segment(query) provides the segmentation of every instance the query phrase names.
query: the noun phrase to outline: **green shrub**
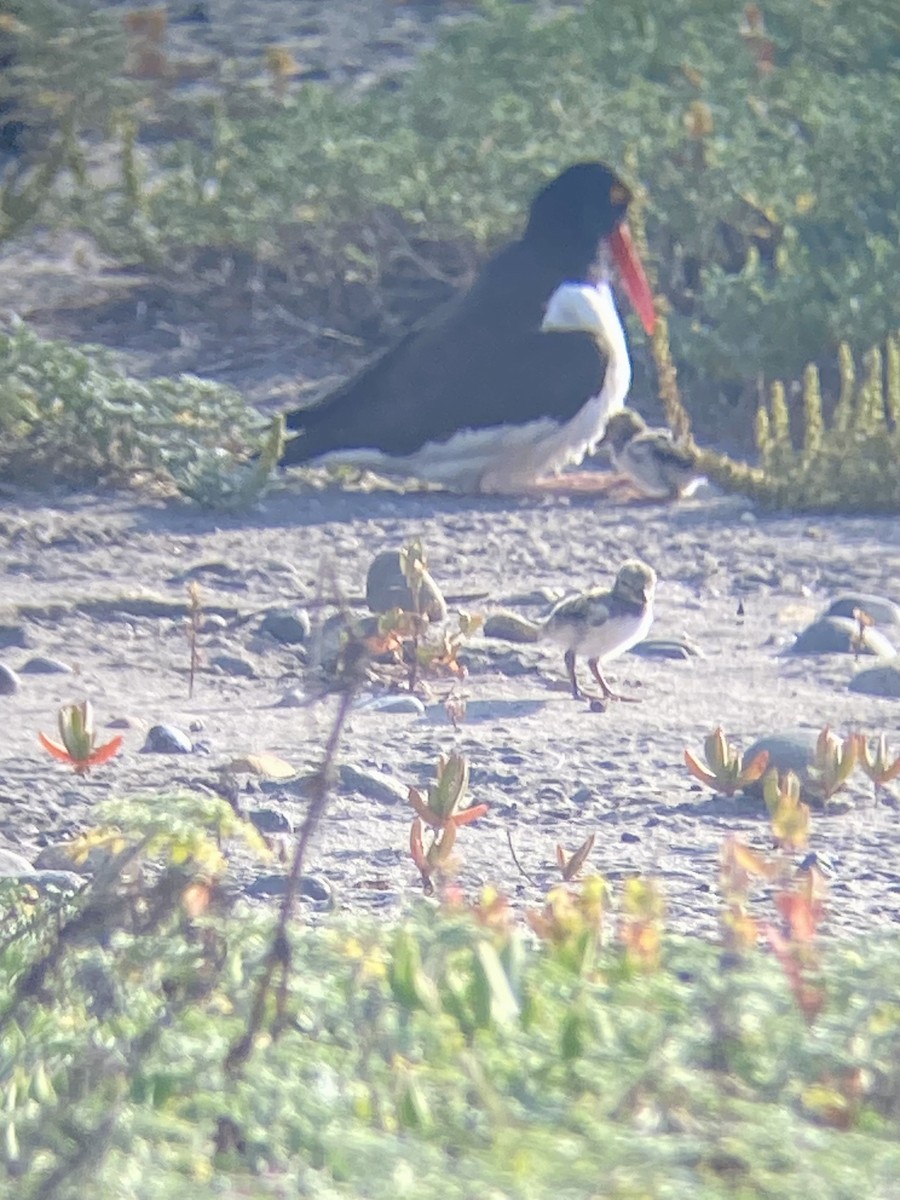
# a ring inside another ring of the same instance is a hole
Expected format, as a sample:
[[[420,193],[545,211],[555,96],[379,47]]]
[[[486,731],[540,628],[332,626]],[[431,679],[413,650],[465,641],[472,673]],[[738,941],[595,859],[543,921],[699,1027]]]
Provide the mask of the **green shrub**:
[[[242,466],[252,452],[263,449],[264,420],[232,389],[190,376],[141,381],[124,374],[111,355],[97,348],[76,348],[63,343],[42,340],[18,321],[8,334],[0,334],[0,467],[5,477],[40,487],[53,481],[70,484],[121,483],[152,480],[172,486],[198,502],[220,507],[243,503],[260,490],[271,463],[271,453],[263,454],[264,471]]]
[[[130,1200],[293,1195],[457,1200],[488,1195],[530,1198],[587,1196],[699,1198],[891,1196],[899,1170],[900,949],[895,938],[823,948],[824,1007],[811,1025],[805,1020],[775,959],[755,949],[737,958],[697,939],[667,939],[659,967],[642,970],[615,944],[572,959],[550,940],[535,948],[501,920],[479,925],[467,912],[419,908],[394,929],[359,920],[288,929],[291,965],[281,1007],[266,1005],[264,1033],[243,1070],[228,1069],[228,1051],[250,1021],[262,968],[276,936],[274,917],[237,899],[223,886],[224,854],[237,838],[258,852],[260,838],[220,799],[175,792],[108,805],[80,848],[104,855],[94,881],[74,897],[38,893],[24,880],[0,887],[0,1072],[5,1090],[0,1142],[0,1195],[18,1200],[78,1200],[87,1194]]]
[[[257,111],[233,120],[220,108],[209,126],[209,138],[175,145],[145,190],[139,215],[122,191],[110,190],[92,209],[94,226],[120,254],[143,254],[147,237],[163,255],[190,246],[242,249],[265,260],[294,260],[297,281],[313,293],[319,315],[333,321],[346,317],[354,285],[378,291],[416,234],[453,240],[465,235],[483,247],[516,229],[535,181],[576,158],[602,156],[624,165],[646,186],[648,239],[660,290],[670,300],[672,336],[693,414],[707,427],[738,401],[749,418],[760,378],[797,377],[806,363],[833,355],[841,339],[861,351],[900,324],[900,214],[895,203],[900,179],[900,76],[890,67],[900,43],[888,0],[836,0],[827,8],[776,0],[764,9],[775,67],[767,72],[733,5],[722,0],[675,0],[662,14],[642,0],[612,5],[595,0],[582,11],[535,18],[527,5],[484,3],[481,17],[448,30],[395,92],[373,90],[356,98],[315,86],[302,87],[283,104],[257,99]],[[385,227],[385,210],[398,212],[399,222]]]

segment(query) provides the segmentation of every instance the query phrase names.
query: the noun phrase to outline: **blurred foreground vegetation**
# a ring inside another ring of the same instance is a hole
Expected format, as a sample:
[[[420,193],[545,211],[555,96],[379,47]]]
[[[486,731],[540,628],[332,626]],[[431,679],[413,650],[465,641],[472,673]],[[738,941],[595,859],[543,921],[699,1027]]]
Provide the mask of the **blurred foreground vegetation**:
[[[614,917],[602,879],[558,891],[532,922],[540,943],[492,892],[470,907],[457,898],[440,909],[421,905],[393,928],[335,918],[319,928],[287,923],[234,897],[223,882],[221,847],[240,839],[261,852],[260,839],[220,800],[175,792],[108,805],[79,851],[100,855],[94,880],[75,896],[7,881],[0,892],[5,931],[0,948],[0,1076],[3,1086],[0,1195],[21,1200],[81,1200],[86,1194],[128,1200],[228,1197],[516,1198],[757,1197],[890,1200],[900,1173],[900,948],[893,936],[849,944],[781,943],[778,959],[753,947],[737,951],[736,924],[721,946],[665,935],[659,898],[650,881],[628,880]]]

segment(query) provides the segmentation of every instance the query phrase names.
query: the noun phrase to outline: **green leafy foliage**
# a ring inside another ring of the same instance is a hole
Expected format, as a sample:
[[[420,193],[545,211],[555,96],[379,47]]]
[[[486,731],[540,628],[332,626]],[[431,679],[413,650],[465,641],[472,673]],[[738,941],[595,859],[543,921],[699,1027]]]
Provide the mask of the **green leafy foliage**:
[[[350,95],[311,84],[278,96],[239,89],[192,114],[191,137],[164,150],[144,178],[134,153],[135,130],[154,115],[146,104],[119,127],[123,147],[121,180],[61,196],[61,213],[88,227],[121,257],[189,263],[191,250],[242,251],[286,277],[301,309],[376,340],[420,310],[422,258],[436,276],[464,275],[474,245],[481,249],[516,230],[535,181],[577,158],[602,156],[625,168],[645,185],[650,263],[670,307],[671,332],[690,407],[705,434],[736,408],[749,418],[761,380],[798,377],[808,361],[825,361],[843,339],[857,352],[882,339],[900,324],[900,217],[897,210],[900,79],[894,67],[900,46],[895,16],[887,0],[832,0],[807,4],[777,0],[744,14],[724,0],[675,0],[662,11],[642,0],[549,11],[501,0],[480,4],[477,18],[445,29],[435,48],[394,87]],[[95,98],[107,93],[85,87],[71,93],[79,127],[97,119]],[[96,37],[96,53],[112,81],[121,74],[121,48]],[[408,281],[404,313],[393,308],[387,294],[400,275]],[[121,110],[123,98],[109,94],[103,102],[110,114]],[[35,50],[31,71],[51,70]]]
[[[276,920],[210,887],[218,869],[212,834],[227,835],[227,811],[182,798],[158,796],[155,820],[146,801],[118,811],[123,829],[137,816],[138,842],[153,864],[140,885],[143,857],[115,861],[76,897],[28,899],[3,890],[4,936],[0,949],[0,1051],[4,1088],[0,1196],[72,1200],[90,1193],[139,1200],[302,1194],[331,1197],[592,1196],[600,1178],[609,1197],[823,1196],[889,1195],[900,1164],[897,1135],[900,956],[895,940],[832,946],[813,960],[807,950],[808,905],[784,911],[791,933],[778,935],[778,961],[750,946],[728,964],[712,944],[673,938],[647,948],[643,924],[658,914],[652,891],[630,899],[631,932],[624,946],[593,944],[589,956],[565,957],[566,938],[530,948],[494,895],[471,911],[422,909],[391,931],[362,922],[289,930],[293,963],[280,1033],[261,1039],[246,1069],[235,1074],[224,1067],[228,1045],[249,1019],[254,987]],[[803,1009],[797,988],[815,985],[817,1008]]]
[[[168,484],[198,503],[221,507],[245,505],[261,492],[280,453],[281,425],[273,426],[264,438],[264,420],[232,389],[190,376],[142,381],[126,375],[107,352],[40,339],[19,321],[8,334],[0,334],[0,467],[6,477],[30,482],[55,481],[70,483],[123,482],[152,479]],[[246,463],[253,449],[262,452],[256,463]]]

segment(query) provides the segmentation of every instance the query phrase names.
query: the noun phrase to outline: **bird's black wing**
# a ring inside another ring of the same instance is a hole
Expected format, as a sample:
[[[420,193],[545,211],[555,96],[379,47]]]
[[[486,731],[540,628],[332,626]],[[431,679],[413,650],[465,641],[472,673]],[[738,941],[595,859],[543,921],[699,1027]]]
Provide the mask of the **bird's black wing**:
[[[547,299],[563,280],[552,266],[536,259],[524,243],[514,243],[488,264],[470,292],[442,307],[379,359],[312,408],[291,412],[287,424],[301,433],[286,446],[285,463],[302,462],[333,450],[370,447],[395,456],[412,453],[428,442],[445,440],[460,429],[475,429],[521,423],[547,416],[562,420],[570,419],[602,385],[606,361],[594,337],[586,333],[541,333],[540,326]]]

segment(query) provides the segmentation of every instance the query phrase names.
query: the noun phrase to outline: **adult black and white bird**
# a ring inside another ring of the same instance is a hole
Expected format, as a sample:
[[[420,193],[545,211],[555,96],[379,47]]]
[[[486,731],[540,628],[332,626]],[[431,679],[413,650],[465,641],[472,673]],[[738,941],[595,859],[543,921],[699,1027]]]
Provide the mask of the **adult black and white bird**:
[[[609,167],[594,161],[570,166],[536,193],[523,235],[488,262],[469,291],[429,316],[395,346],[315,406],[288,413],[287,426],[298,434],[288,442],[283,460],[286,465],[315,461],[351,463],[380,471],[435,482],[458,491],[515,492],[581,458],[602,436],[607,414],[623,404],[632,377],[627,344],[604,271],[604,259],[612,259],[625,290],[648,333],[654,326],[653,299],[625,220],[632,193]]]
[[[623,409],[610,416],[599,446],[608,446],[613,467],[629,479],[642,494],[650,498],[665,499],[677,499],[690,496],[705,479],[696,464],[696,455],[689,446],[677,443],[668,429],[648,427],[641,416],[632,409]]]
[[[612,691],[602,674],[600,667],[623,653],[646,637],[653,620],[653,606],[657,576],[653,568],[638,559],[630,559],[621,566],[610,589],[596,588],[565,598],[555,605],[541,626],[541,637],[565,648],[564,659],[574,698],[584,697],[576,677],[576,658],[580,655],[587,656],[588,666],[605,700],[631,700]]]

